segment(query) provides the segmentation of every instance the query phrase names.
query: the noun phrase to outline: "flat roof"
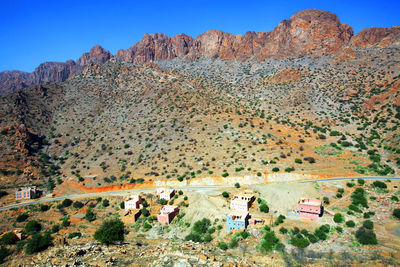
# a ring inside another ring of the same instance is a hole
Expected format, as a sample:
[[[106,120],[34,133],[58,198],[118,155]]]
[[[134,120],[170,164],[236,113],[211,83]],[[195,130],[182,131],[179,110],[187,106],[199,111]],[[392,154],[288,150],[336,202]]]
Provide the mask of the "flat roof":
[[[321,206],[321,200],[315,199],[307,199],[303,198],[299,200],[298,204],[301,204],[315,206]]]

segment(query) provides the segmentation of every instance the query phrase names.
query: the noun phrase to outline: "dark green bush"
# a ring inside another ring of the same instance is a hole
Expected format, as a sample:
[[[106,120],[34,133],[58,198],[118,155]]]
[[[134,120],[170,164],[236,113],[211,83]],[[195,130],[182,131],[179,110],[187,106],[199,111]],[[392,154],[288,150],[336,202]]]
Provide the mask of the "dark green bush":
[[[8,232],[4,234],[3,235],[0,239],[0,244],[5,245],[11,245],[16,243],[16,237],[14,233],[15,232]]]
[[[29,214],[23,213],[19,215],[18,216],[16,220],[18,222],[23,222],[27,220],[29,216],[27,215]]]
[[[373,182],[373,186],[379,188],[386,189],[387,187],[386,183],[377,180]]]
[[[123,222],[118,219],[114,219],[112,220],[108,220],[103,222],[102,226],[96,231],[94,235],[94,239],[102,243],[107,244],[111,244],[117,241],[123,241],[124,239],[124,232],[125,228]]]
[[[72,200],[68,199],[64,199],[62,202],[62,206],[64,207],[68,207],[72,205]]]
[[[371,220],[367,220],[363,222],[363,227],[367,229],[372,230],[374,228],[374,224]]]
[[[41,231],[42,227],[40,223],[34,220],[30,221],[25,225],[25,232],[30,235],[36,234],[37,233]]]
[[[350,220],[348,221],[346,221],[346,226],[352,228],[356,226],[354,225],[356,225],[354,221]]]
[[[375,233],[371,230],[367,229],[363,227],[361,227],[356,231],[355,235],[358,242],[364,245],[374,245],[378,244],[378,242]]]
[[[48,248],[51,244],[52,238],[50,234],[48,232],[43,235],[41,234],[37,234],[33,235],[31,239],[28,239],[27,244],[25,249],[25,253],[29,255],[33,254],[34,253],[42,251]]]
[[[345,218],[344,218],[343,214],[339,213],[336,213],[334,216],[333,220],[335,221],[333,222],[340,223],[344,222]]]

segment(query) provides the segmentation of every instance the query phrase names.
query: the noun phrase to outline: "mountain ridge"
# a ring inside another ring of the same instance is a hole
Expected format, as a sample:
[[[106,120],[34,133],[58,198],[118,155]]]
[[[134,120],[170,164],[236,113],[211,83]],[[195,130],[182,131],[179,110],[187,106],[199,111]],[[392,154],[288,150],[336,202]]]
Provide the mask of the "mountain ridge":
[[[236,35],[218,30],[210,30],[194,38],[182,33],[172,37],[159,33],[145,34],[141,40],[129,48],[118,50],[115,56],[97,44],[88,53],[84,53],[77,61],[69,60],[65,62],[45,62],[41,64],[31,73],[16,71],[5,71],[0,73],[0,96],[23,89],[28,86],[37,84],[62,82],[80,73],[91,64],[102,64],[113,57],[125,61],[137,64],[156,61],[173,59],[178,57],[190,61],[194,61],[202,57],[216,59],[245,61],[254,58],[259,61],[292,57],[296,58],[308,55],[316,57],[328,54],[339,53],[349,48],[365,48],[386,46],[400,42],[400,26],[390,28],[374,27],[365,29],[354,35],[352,27],[340,22],[339,18],[332,12],[313,9],[307,9],[295,13],[289,20],[283,20],[270,32],[247,32],[243,35]]]

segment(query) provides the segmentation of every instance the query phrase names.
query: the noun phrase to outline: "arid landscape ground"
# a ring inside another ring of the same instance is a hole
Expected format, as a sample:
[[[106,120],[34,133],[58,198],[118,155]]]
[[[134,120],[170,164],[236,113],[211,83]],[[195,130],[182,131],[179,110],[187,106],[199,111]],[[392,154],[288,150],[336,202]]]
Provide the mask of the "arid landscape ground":
[[[25,230],[29,220],[40,223],[42,232],[51,231],[52,245],[38,253],[27,253],[26,248],[30,238],[10,244],[2,242],[3,264],[13,266],[64,266],[68,265],[101,266],[312,266],[338,266],[361,265],[396,266],[400,264],[400,221],[394,211],[400,208],[400,52],[400,27],[365,29],[354,36],[350,26],[341,23],[333,13],[315,10],[306,10],[297,13],[269,33],[249,33],[240,37],[218,31],[209,31],[195,39],[181,35],[170,38],[162,34],[146,35],[142,41],[114,56],[97,46],[74,63],[43,64],[32,74],[0,73],[2,96],[0,100],[0,182],[1,188],[0,232],[5,233],[18,229]],[[264,219],[263,225],[249,226],[246,233],[225,231],[230,202],[223,192],[231,196],[245,192],[254,194],[256,198],[249,211],[252,217]],[[167,227],[156,220],[162,206],[154,190],[161,187],[177,189],[179,193],[169,202],[180,207],[179,215]],[[125,224],[124,241],[109,245],[100,244],[92,237],[106,220],[120,218]],[[316,198],[324,203],[324,214],[318,221],[301,218],[296,211],[299,198]],[[140,193],[147,203],[138,221],[127,221],[121,202],[131,193]],[[37,200],[15,201],[15,191],[22,186],[36,186],[43,191],[40,205],[12,206]],[[197,222],[207,218],[211,222],[201,239],[189,238]],[[376,235],[377,244],[362,244],[360,230]],[[87,217],[88,209],[95,214],[94,219]],[[301,29],[300,34],[294,34],[292,29]],[[261,212],[264,203],[270,210]]]

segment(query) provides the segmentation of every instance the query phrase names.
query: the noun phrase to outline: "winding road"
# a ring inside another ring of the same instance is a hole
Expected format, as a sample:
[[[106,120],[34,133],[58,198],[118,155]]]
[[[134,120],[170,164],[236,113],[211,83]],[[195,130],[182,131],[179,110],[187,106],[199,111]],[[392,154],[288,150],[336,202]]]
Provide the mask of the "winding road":
[[[0,211],[5,210],[43,203],[58,201],[63,200],[68,198],[71,199],[87,198],[96,197],[118,195],[124,195],[129,193],[148,192],[156,190],[156,188],[146,188],[142,189],[133,189],[112,191],[93,193],[73,194],[56,197],[43,198],[35,201],[29,201],[21,203],[0,207]],[[316,182],[337,181],[357,179],[374,180],[400,180],[400,177],[365,176],[367,177],[346,177],[330,178],[313,180],[299,181],[295,181],[292,183],[311,183]],[[173,187],[177,190],[191,190],[196,191],[218,189],[232,188],[235,186],[185,186],[181,187]],[[250,185],[251,187],[260,185]]]

